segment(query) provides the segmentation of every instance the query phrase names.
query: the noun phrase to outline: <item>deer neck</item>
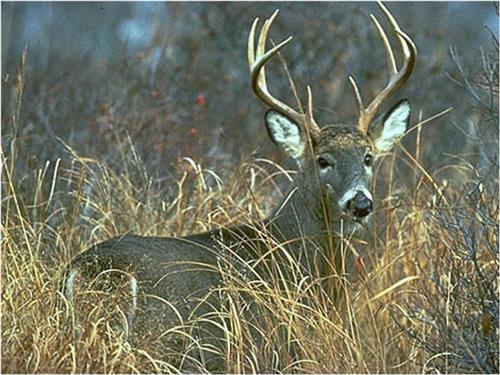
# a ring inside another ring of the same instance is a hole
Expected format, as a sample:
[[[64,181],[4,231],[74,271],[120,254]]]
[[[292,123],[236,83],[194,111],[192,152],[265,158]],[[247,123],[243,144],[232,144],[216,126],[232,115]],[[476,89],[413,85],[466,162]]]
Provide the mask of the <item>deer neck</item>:
[[[266,221],[269,229],[275,239],[281,243],[286,243],[289,250],[305,263],[311,263],[316,256],[327,257],[336,252],[337,240],[336,230],[330,207],[321,197],[320,188],[314,183],[308,183],[297,176],[296,180],[282,201],[273,211]]]

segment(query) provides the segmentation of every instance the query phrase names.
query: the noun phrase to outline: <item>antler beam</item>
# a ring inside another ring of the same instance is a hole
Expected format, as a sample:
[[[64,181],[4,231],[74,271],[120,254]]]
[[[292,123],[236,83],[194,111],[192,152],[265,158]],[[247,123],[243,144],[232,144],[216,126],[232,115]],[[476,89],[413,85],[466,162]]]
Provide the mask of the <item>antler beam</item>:
[[[382,39],[385,49],[390,76],[388,83],[379,93],[365,109],[361,95],[354,78],[350,75],[349,80],[353,87],[359,111],[359,115],[358,126],[362,132],[367,133],[369,127],[377,113],[378,110],[383,103],[408,80],[414,68],[416,59],[417,51],[416,47],[410,37],[400,29],[399,25],[386,7],[380,1],[378,3],[399,39],[403,52],[404,59],[402,68],[398,71],[396,63],[392,49],[388,39],[382,27],[374,15],[369,14],[376,27]]]
[[[266,52],[266,44],[270,28],[279,11],[277,9],[270,18],[265,21],[258,38],[257,48],[255,45],[255,33],[259,19],[257,17],[253,23],[249,34],[247,55],[250,69],[252,89],[263,102],[272,109],[277,111],[289,117],[302,126],[308,131],[316,133],[320,131],[319,127],[313,118],[312,97],[310,87],[308,87],[308,108],[307,113],[302,113],[295,110],[280,100],[274,97],[269,91],[267,87],[265,71],[265,64],[292,40],[292,35]]]

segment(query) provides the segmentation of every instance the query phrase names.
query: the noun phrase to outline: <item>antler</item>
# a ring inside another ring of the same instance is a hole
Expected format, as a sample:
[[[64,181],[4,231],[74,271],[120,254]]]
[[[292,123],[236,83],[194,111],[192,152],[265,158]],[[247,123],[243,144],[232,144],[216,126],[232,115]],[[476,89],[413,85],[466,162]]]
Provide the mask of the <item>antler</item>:
[[[310,88],[308,85],[308,109],[306,113],[302,113],[295,110],[272,95],[269,91],[267,87],[264,65],[286,45],[292,40],[292,35],[266,52],[266,43],[269,30],[278,13],[277,9],[270,18],[266,20],[261,30],[258,40],[257,48],[255,48],[255,33],[259,18],[255,19],[252,25],[248,41],[248,49],[247,53],[251,76],[252,89],[261,100],[272,109],[277,111],[289,117],[302,126],[309,132],[317,133],[321,130],[313,118],[312,97]]]
[[[384,31],[380,24],[374,15],[370,14],[371,19],[373,20],[381,37],[385,48],[390,75],[389,81],[385,87],[373,100],[367,108],[364,107],[360,92],[352,75],[349,78],[354,90],[359,110],[359,115],[358,126],[362,132],[367,133],[368,128],[375,116],[382,103],[405,83],[412,73],[415,63],[417,52],[415,45],[409,36],[402,31],[394,18],[387,8],[381,2],[377,2],[397,35],[402,47],[404,58],[403,67],[398,71],[392,48]]]

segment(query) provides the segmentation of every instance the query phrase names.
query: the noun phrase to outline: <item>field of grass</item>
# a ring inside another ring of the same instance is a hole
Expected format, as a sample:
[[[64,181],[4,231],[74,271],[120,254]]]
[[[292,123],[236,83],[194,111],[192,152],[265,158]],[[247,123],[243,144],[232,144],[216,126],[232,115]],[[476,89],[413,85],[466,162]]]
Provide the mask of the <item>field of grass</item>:
[[[67,261],[91,246],[112,237],[128,233],[153,236],[179,236],[264,218],[282,197],[295,170],[273,153],[261,158],[262,137],[224,158],[226,140],[217,133],[218,126],[205,128],[190,124],[225,121],[207,114],[204,95],[197,96],[191,108],[180,106],[143,77],[126,80],[137,70],[123,65],[103,88],[93,67],[76,74],[71,62],[61,63],[60,79],[28,73],[29,51],[8,77],[2,77],[2,133],[1,372],[6,373],[177,373],[199,343],[189,329],[198,322],[189,320],[155,336],[136,338],[131,346],[120,327],[125,318],[115,289],[81,290],[79,297],[85,312],[81,337],[74,336],[74,315],[60,288]],[[434,151],[428,139],[450,112],[445,105],[432,114],[415,111],[405,142],[376,165],[376,212],[368,231],[346,245],[360,255],[347,266],[335,293],[322,287],[322,281],[296,271],[289,282],[280,278],[281,267],[297,268],[274,259],[281,246],[276,243],[265,259],[272,265],[268,279],[252,282],[234,270],[220,266],[226,280],[218,292],[227,297],[226,309],[206,318],[223,326],[227,338],[222,351],[230,373],[264,372],[345,373],[499,373],[498,215],[498,41],[482,53],[479,66],[464,68],[456,51],[450,57],[456,72],[449,77],[466,99],[460,111],[470,118],[469,132],[452,133],[465,152],[452,155],[440,152],[442,163],[427,163]],[[268,316],[258,328],[245,318],[248,296]],[[53,125],[67,120],[76,126],[56,129],[60,136],[55,138]],[[163,345],[167,336],[182,342],[176,347]],[[155,133],[164,125],[168,135]]]

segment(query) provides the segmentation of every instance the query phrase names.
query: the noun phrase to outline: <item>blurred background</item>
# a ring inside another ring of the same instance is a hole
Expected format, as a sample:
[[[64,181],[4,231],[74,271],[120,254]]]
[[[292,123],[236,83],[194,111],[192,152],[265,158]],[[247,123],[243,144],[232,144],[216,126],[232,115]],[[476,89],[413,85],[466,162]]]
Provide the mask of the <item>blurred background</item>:
[[[387,23],[376,3],[283,3],[109,2],[70,3],[58,2],[2,2],[2,103],[3,145],[8,145],[14,135],[9,129],[16,96],[16,77],[19,73],[23,51],[27,50],[26,77],[21,115],[22,126],[17,132],[25,158],[19,167],[36,167],[66,154],[64,142],[83,155],[112,163],[118,146],[129,137],[152,174],[166,177],[172,164],[180,157],[204,158],[209,167],[226,167],[238,161],[244,153],[280,159],[264,131],[263,116],[266,109],[250,90],[246,53],[248,32],[254,17],[268,18],[277,7],[281,11],[270,32],[275,43],[293,34],[295,40],[282,52],[303,100],[307,83],[311,85],[315,100],[316,117],[321,124],[355,121],[357,111],[348,76],[356,77],[366,103],[386,84],[387,72],[384,51],[369,16],[373,12],[389,30]],[[498,70],[487,68],[498,64],[498,9],[494,2],[402,2],[387,4],[403,28],[414,40],[419,52],[416,69],[408,84],[389,102],[388,107],[404,96],[410,99],[413,111],[411,125],[451,107],[452,111],[423,126],[421,136],[421,161],[428,168],[436,168],[463,157],[478,165],[490,162],[491,154],[497,154],[498,108],[492,95],[498,92]],[[279,61],[271,61],[268,75],[273,94],[294,105],[290,87]],[[402,142],[409,150],[415,149],[416,132],[411,132]],[[470,143],[470,139],[481,139],[481,150]],[[400,52],[393,34],[389,34],[400,59]]]

